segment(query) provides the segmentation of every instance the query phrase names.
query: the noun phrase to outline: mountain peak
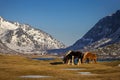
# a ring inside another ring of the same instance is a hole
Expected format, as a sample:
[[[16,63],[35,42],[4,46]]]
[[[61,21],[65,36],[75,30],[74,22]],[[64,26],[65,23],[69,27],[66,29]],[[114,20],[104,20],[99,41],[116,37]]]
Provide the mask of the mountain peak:
[[[0,22],[4,20],[0,15]]]
[[[14,22],[15,25],[18,26],[21,24],[18,22]]]
[[[120,14],[120,10],[118,10],[117,9],[116,14]]]
[[[0,20],[2,17],[3,16],[0,16]]]

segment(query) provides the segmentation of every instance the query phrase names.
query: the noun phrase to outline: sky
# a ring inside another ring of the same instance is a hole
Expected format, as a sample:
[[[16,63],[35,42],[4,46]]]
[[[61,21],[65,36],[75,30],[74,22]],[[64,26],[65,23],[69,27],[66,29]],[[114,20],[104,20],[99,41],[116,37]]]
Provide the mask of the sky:
[[[1,16],[7,20],[11,21],[15,21],[19,22],[23,24],[29,24],[34,27],[42,30],[48,33],[58,40],[65,44],[67,46],[73,45],[73,44],[83,36],[102,18],[106,16],[110,15],[120,9],[120,0],[0,0],[0,16]]]

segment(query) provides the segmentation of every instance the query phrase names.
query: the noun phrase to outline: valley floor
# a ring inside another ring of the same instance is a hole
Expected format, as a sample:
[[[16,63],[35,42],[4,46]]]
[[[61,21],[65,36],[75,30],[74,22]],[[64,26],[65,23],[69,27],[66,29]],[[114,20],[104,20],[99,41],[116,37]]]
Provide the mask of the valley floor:
[[[62,59],[58,58],[57,58],[53,60],[46,61],[40,60],[33,60],[29,58],[24,56],[10,55],[1,55],[0,53],[0,80],[120,80],[120,61],[104,62],[99,62],[96,64],[85,64],[77,65],[71,66],[73,65],[62,64]],[[22,77],[20,76],[25,76],[28,75],[34,75],[49,76],[51,77],[41,78],[32,78]],[[92,73],[91,75],[87,74],[86,73]],[[81,73],[85,72],[84,74]]]

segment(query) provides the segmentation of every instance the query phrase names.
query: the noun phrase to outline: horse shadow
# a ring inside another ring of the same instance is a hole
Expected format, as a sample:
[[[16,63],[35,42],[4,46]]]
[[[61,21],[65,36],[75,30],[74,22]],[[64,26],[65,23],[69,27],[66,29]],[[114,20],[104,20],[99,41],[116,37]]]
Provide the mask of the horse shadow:
[[[49,64],[53,65],[60,65],[64,63],[62,62],[53,62]]]

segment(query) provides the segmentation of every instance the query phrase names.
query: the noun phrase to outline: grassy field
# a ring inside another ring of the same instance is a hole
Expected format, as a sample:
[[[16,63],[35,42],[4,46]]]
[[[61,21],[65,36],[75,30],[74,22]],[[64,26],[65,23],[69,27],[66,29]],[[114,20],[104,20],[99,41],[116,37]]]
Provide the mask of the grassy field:
[[[62,64],[62,60],[58,58],[54,59],[56,60],[45,61],[37,60],[33,60],[29,58],[23,57],[25,56],[8,55],[0,55],[0,80],[120,80],[120,67],[118,67],[118,64],[120,64],[120,61],[104,62],[99,62],[96,64],[82,64],[78,66],[79,65],[73,65],[75,66],[70,65]],[[45,78],[22,78],[19,76],[24,76],[26,75],[42,75],[51,76],[53,77]],[[96,75],[82,75],[77,73],[80,72],[90,72],[94,74]],[[71,70],[63,70],[68,68],[83,68],[86,70],[75,70],[77,71]]]

